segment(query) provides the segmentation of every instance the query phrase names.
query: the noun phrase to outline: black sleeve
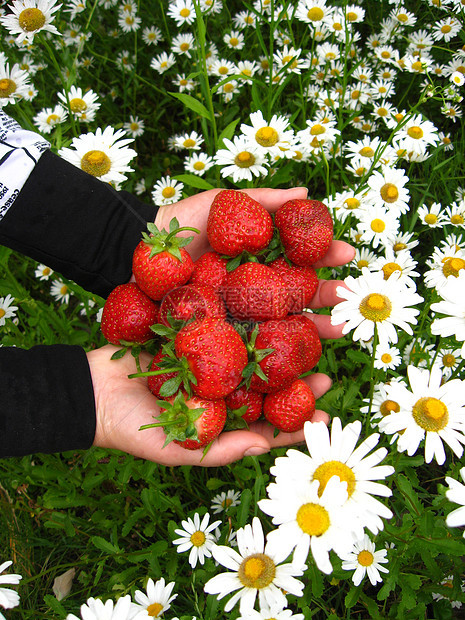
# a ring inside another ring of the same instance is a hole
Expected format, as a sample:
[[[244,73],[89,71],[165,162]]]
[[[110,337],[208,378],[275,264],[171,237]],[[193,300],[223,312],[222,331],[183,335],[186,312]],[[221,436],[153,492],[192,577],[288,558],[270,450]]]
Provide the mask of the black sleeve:
[[[12,206],[0,222],[0,243],[45,264],[86,289],[106,298],[114,287],[129,280],[132,272],[132,254],[148,222],[153,222],[157,211],[155,206],[145,204],[127,192],[117,192],[108,184],[104,183],[47,150],[43,153]]]
[[[28,350],[11,347],[0,347],[0,457],[12,457],[41,452],[49,453],[88,448],[92,445],[95,434],[95,406],[91,375],[85,352],[79,346],[65,345],[40,345]]]

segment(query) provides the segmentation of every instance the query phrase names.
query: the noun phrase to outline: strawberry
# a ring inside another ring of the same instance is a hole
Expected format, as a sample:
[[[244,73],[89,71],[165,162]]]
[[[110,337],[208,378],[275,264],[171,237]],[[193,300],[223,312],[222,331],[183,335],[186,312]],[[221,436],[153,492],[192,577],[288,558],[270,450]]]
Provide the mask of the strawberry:
[[[155,337],[150,325],[158,322],[159,310],[159,304],[148,297],[135,282],[118,285],[112,290],[105,303],[102,315],[101,330],[105,338],[111,343],[115,345],[142,344]]]
[[[235,257],[244,252],[254,255],[265,249],[272,239],[274,227],[271,216],[262,205],[240,190],[221,190],[215,197],[211,205],[207,223],[207,236],[213,249],[220,254],[230,257]]]
[[[223,258],[217,253],[213,251],[211,252],[206,252],[194,262],[194,269],[191,277],[189,283],[192,284],[207,285],[212,286],[215,290],[219,291],[226,280],[227,274],[227,259]]]
[[[232,325],[219,318],[213,317],[207,317],[202,320],[197,320],[187,324],[177,334],[174,341],[176,357],[185,359],[194,379],[192,389],[196,395],[204,398],[213,399],[223,398],[238,386],[242,378],[242,373],[248,361],[248,356],[246,346]]]
[[[186,449],[193,450],[202,448],[215,439],[222,431],[226,422],[227,412],[224,400],[210,400],[194,396],[188,397],[181,391],[174,397],[164,400],[156,401],[160,408],[160,413],[157,417],[156,422],[142,426],[139,430],[156,427],[163,427],[166,436],[165,446],[172,441]]]
[[[333,238],[333,222],[328,209],[321,201],[304,199],[288,201],[278,209],[275,215],[275,225],[279,232],[280,238],[287,257],[290,261],[300,266],[312,265],[323,257],[328,250]]]
[[[285,432],[295,432],[303,429],[305,422],[311,420],[315,412],[315,398],[313,393],[309,386],[301,379],[297,379],[284,388],[271,394],[267,394],[264,399],[263,410],[264,416],[277,430]]]
[[[155,225],[150,223],[147,226],[150,235],[143,233],[143,238],[136,247],[133,254],[132,269],[137,284],[148,296],[155,300],[161,300],[165,294],[174,288],[185,284],[191,276],[194,268],[193,261],[190,255],[184,247],[191,241],[193,237],[177,237],[177,233],[186,230],[200,231],[192,228],[180,228],[175,217],[170,221],[170,229],[169,233],[165,230],[159,231]]]
[[[172,290],[166,294],[161,302],[160,309],[160,323],[170,326],[169,318],[186,322],[194,318],[198,319],[202,319],[208,316],[213,317],[226,318],[226,308],[222,299],[212,286],[188,284]]]
[[[258,327],[258,333],[252,333],[251,341],[255,337],[253,345],[254,355],[258,361],[259,371],[257,367],[251,377],[250,390],[268,393],[281,389],[292,382],[303,372],[304,362],[303,340],[293,324],[286,321],[274,321],[262,322]],[[263,350],[269,353],[263,357],[259,353]]]
[[[256,321],[264,321],[274,319],[283,319],[289,311],[289,294],[281,276],[277,271],[266,265],[255,262],[248,262],[229,272],[222,291],[224,300],[228,309],[235,319],[252,319]]]
[[[318,362],[322,353],[322,346],[317,327],[315,325],[311,318],[303,314],[298,315],[289,315],[285,320],[291,324],[295,325],[296,330],[300,335],[303,341],[303,349],[304,365],[303,372],[307,372],[313,368]]]
[[[318,285],[318,278],[315,269],[311,266],[306,266],[302,267],[288,263],[284,257],[282,256],[268,264],[270,267],[280,274],[289,293],[290,299],[289,313],[301,313],[309,304],[316,292]]]
[[[226,396],[225,400],[228,411],[228,428],[238,428],[245,427],[260,418],[262,412],[263,398],[263,394],[249,390],[245,386],[241,385],[232,392]]]

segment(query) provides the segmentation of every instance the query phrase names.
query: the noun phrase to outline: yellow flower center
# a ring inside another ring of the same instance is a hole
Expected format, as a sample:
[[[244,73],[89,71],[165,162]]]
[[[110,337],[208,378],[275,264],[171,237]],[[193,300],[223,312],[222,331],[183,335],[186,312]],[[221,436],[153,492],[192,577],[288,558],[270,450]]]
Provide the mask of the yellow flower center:
[[[349,197],[344,201],[344,205],[345,203],[347,209],[351,210],[356,209],[360,206],[360,202],[357,198],[353,197]]]
[[[232,505],[232,499],[228,498],[225,498],[221,504],[222,507],[226,509],[227,508]]]
[[[190,46],[189,43],[185,42],[183,42],[180,46],[181,51],[185,52],[185,51],[189,50]]]
[[[325,133],[326,130],[325,129],[321,124],[317,123],[318,124],[313,125],[310,131],[310,134],[314,136],[317,135],[319,135]]]
[[[343,27],[341,23],[339,22],[334,22],[332,26],[335,31],[342,31]]]
[[[447,277],[451,276],[458,277],[460,270],[465,268],[465,260],[457,257],[447,258],[443,259],[443,274]]]
[[[175,189],[171,186],[167,186],[169,187],[165,187],[162,191],[162,196],[166,199],[172,198],[175,194]]]
[[[351,94],[351,98],[354,100],[359,99],[361,92],[360,94],[360,90],[354,90]]]
[[[243,168],[248,168],[255,164],[255,156],[251,153],[247,151],[242,151],[235,156],[234,162],[238,167]]]
[[[81,160],[81,169],[93,176],[99,177],[107,173],[111,168],[111,160],[103,151],[97,150],[93,150],[86,153]]]
[[[0,98],[4,98],[8,97],[13,94],[16,90],[16,84],[13,80],[6,78],[2,78],[4,79],[0,79]]]
[[[6,311],[4,309],[0,308],[0,319],[4,317],[6,315]]]
[[[221,66],[218,71],[219,71],[219,74],[224,75],[228,74],[229,70],[228,67],[224,66]]]
[[[235,37],[231,37],[230,40],[230,45],[232,45],[234,47],[238,45],[239,43],[239,39]]]
[[[417,126],[411,126],[407,131],[408,136],[414,139],[420,139],[423,137],[424,133],[421,127]]]
[[[378,116],[383,117],[387,116],[388,112],[389,111],[385,108],[381,107],[379,108],[378,108],[376,112]]]
[[[47,276],[50,274],[51,270],[50,268],[46,267],[42,270],[42,275]]]
[[[462,225],[464,222],[464,216],[460,214],[455,214],[450,217],[450,222],[454,225]]]
[[[312,7],[307,13],[307,17],[312,21],[320,21],[324,16],[324,12],[321,8],[317,7]]]
[[[333,460],[332,461],[328,461],[318,466],[313,475],[313,480],[318,480],[320,484],[318,491],[318,495],[321,497],[325,489],[328,482],[332,476],[338,476],[342,482],[347,482],[347,490],[349,498],[353,494],[356,484],[355,476],[351,468],[339,461]]]
[[[401,242],[398,242],[394,244],[393,249],[394,252],[397,253],[407,248],[407,246],[406,244]]]
[[[160,613],[163,609],[163,606],[159,603],[151,603],[146,609],[147,613],[149,617],[158,617]]]
[[[395,271],[399,271],[402,272],[402,270],[401,266],[396,263],[392,262],[385,264],[382,268],[383,273],[384,275],[384,279],[387,280]]]
[[[321,536],[327,531],[331,524],[327,510],[321,505],[313,503],[308,503],[301,506],[298,511],[296,519],[298,524],[302,531],[310,536]]]
[[[372,553],[370,551],[366,550],[362,550],[357,556],[358,562],[361,565],[367,567],[372,565],[374,561],[374,557]]]
[[[257,553],[249,556],[244,559],[238,569],[238,578],[245,587],[255,589],[260,589],[268,587],[274,579],[276,574],[276,565],[270,557],[261,553]]]
[[[397,414],[400,410],[400,406],[396,401],[390,400],[385,400],[380,406],[380,412],[384,418],[385,417],[393,412]]]
[[[415,421],[420,427],[429,432],[437,432],[442,429],[447,425],[449,417],[447,407],[442,401],[432,397],[422,397],[414,405],[412,409],[412,414]]]
[[[364,318],[374,322],[379,322],[388,318],[392,311],[392,304],[388,297],[384,295],[376,293],[372,293],[365,297],[361,302],[359,306],[359,309]]]
[[[392,356],[388,353],[383,353],[381,357],[381,361],[386,364],[388,364],[392,362]]]
[[[362,259],[357,262],[357,267],[360,269],[364,268],[362,267],[367,267],[369,263],[368,262],[366,259]]]
[[[190,540],[195,547],[200,547],[205,544],[206,538],[205,533],[202,531],[198,530],[191,535]]]
[[[79,113],[84,112],[87,108],[88,107],[85,101],[81,98],[74,98],[70,100],[70,108],[73,113]]]
[[[371,222],[370,226],[372,231],[376,233],[382,233],[385,229],[386,226],[384,221],[378,218],[376,218]]]
[[[404,23],[408,21],[408,15],[407,15],[404,13],[398,13],[396,17],[398,18],[396,19],[402,23]]]
[[[253,24],[254,20],[254,17],[251,15],[247,15],[244,19],[245,23],[250,25]]]
[[[186,148],[192,148],[196,145],[196,141],[190,138],[184,140],[183,145]]]
[[[60,289],[60,294],[64,296],[65,295],[68,293],[68,289],[67,285],[63,285]]]
[[[279,138],[277,131],[272,127],[266,126],[261,128],[256,132],[255,137],[256,141],[263,147],[272,147],[278,142]]]
[[[450,25],[448,24],[444,24],[440,29],[443,34],[448,34],[452,29]]]
[[[438,220],[438,216],[432,213],[428,213],[425,217],[424,220],[426,224],[431,225],[435,225]]]
[[[59,116],[55,114],[50,114],[52,115],[49,115],[46,121],[47,124],[52,125],[57,123],[58,121],[59,123],[60,118]]]
[[[355,174],[360,177],[364,175],[366,171],[366,168],[362,166],[360,167],[359,167],[355,170]]]
[[[356,12],[350,11],[346,14],[346,18],[348,22],[353,22],[357,20],[358,16]]]
[[[167,61],[162,61],[160,64],[160,68],[166,68],[168,65]]]
[[[186,8],[181,9],[180,14],[181,17],[186,18],[190,15],[190,11],[189,9],[185,7]]]
[[[198,161],[194,163],[193,168],[198,171],[200,171],[204,169],[205,167],[205,163],[201,161]]]
[[[380,190],[380,194],[384,202],[391,203],[396,202],[399,196],[399,192],[395,184],[391,183],[387,183],[382,186]]]
[[[37,30],[43,27],[46,21],[45,16],[41,10],[37,8],[27,8],[22,11],[19,16],[19,25],[21,29],[27,32],[32,32]]]
[[[223,92],[228,93],[233,92],[235,87],[234,88],[234,84],[230,83],[223,85]]]
[[[374,150],[370,147],[368,146],[364,146],[359,152],[359,154],[363,157],[372,158],[374,155]]]
[[[442,362],[444,366],[449,368],[453,367],[456,363],[456,358],[453,354],[449,353],[448,353],[442,356]]]

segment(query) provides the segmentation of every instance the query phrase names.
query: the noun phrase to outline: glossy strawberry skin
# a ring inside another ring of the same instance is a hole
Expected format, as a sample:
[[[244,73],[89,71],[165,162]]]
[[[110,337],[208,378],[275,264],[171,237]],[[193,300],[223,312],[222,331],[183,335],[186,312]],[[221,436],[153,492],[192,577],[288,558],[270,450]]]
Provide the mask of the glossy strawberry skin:
[[[158,398],[162,398],[160,391],[163,384],[167,381],[177,376],[177,372],[169,372],[158,375],[152,375],[147,378],[147,382],[149,390]],[[166,357],[162,351],[160,350],[153,358],[148,371],[156,371],[160,370],[159,363]]]
[[[304,358],[303,341],[300,334],[293,325],[285,321],[268,321],[259,325],[258,332],[255,342],[255,349],[273,349],[273,351],[259,362],[259,366],[269,381],[266,381],[253,373],[250,386],[253,391],[268,393],[279,390],[292,382],[303,372],[304,364]]]
[[[283,245],[288,259],[297,265],[302,266],[312,265],[322,258],[328,250],[333,238],[333,222],[328,209],[321,201],[303,199],[288,201],[278,209],[275,215],[275,225],[279,232],[281,241]]]
[[[159,311],[159,304],[151,299],[140,289],[135,282],[118,285],[109,295],[104,306],[101,323],[101,330],[105,338],[114,345],[120,345],[124,343],[142,344],[153,338],[155,333],[149,327],[158,321]]]
[[[220,254],[235,257],[245,251],[254,255],[267,247],[273,237],[273,222],[271,216],[263,206],[243,192],[238,190],[222,190],[215,197],[211,205],[207,223],[207,235],[212,248]]]
[[[205,410],[194,422],[198,435],[198,439],[193,439],[189,438],[182,441],[175,439],[174,442],[184,448],[190,450],[196,450],[205,446],[216,438],[220,434],[224,427],[227,416],[227,409],[224,400],[210,400],[203,398],[193,396],[186,400],[186,405],[191,409],[204,408]]]
[[[249,390],[244,386],[240,386],[227,396],[225,400],[227,407],[231,410],[236,410],[247,405],[247,409],[242,416],[242,420],[249,424],[259,419],[262,413],[263,399],[263,394]]]
[[[212,286],[188,284],[181,287],[176,288],[167,293],[162,299],[160,307],[160,323],[169,326],[169,315],[174,319],[185,321],[195,318],[200,320],[206,317],[216,317],[226,319],[226,308],[222,299]]]
[[[313,393],[309,386],[301,379],[297,379],[286,387],[281,390],[265,396],[263,408],[264,417],[277,429],[283,432],[294,432],[302,430],[306,421],[310,421],[315,413],[315,398]]]
[[[249,262],[239,266],[229,273],[222,291],[224,301],[232,316],[236,319],[244,320],[251,319],[257,321],[264,321],[283,318],[288,314],[290,301],[289,294],[281,276],[274,270],[266,265],[254,262]]]
[[[221,257],[218,253],[212,251],[205,253],[194,262],[194,269],[191,277],[189,281],[190,284],[203,285],[208,285],[219,291],[225,282],[228,273],[227,270],[227,259]]]
[[[189,323],[180,330],[175,339],[175,352],[178,357],[185,357],[197,383],[192,385],[192,390],[196,395],[204,398],[213,399],[223,398],[238,386],[242,378],[242,373],[248,361],[247,349],[240,336],[230,324],[220,318],[208,317],[202,320]]]
[[[284,257],[280,257],[269,264],[270,267],[280,274],[289,293],[290,301],[289,312],[293,314],[301,312],[308,307],[318,288],[318,278],[315,269],[311,266],[302,267],[297,265],[289,265]]]
[[[181,261],[172,254],[166,251],[156,254],[150,258],[151,247],[142,240],[136,247],[133,254],[133,260],[132,267],[134,276],[137,284],[152,300],[160,300],[172,289],[183,285],[188,281],[192,274],[194,266],[192,258],[185,248],[180,248]]]
[[[303,343],[302,348],[304,363],[303,372],[307,372],[315,367],[319,360],[322,354],[322,346],[317,327],[309,317],[304,314],[295,315],[290,315],[284,319],[292,325],[294,325],[296,330],[300,335]]]

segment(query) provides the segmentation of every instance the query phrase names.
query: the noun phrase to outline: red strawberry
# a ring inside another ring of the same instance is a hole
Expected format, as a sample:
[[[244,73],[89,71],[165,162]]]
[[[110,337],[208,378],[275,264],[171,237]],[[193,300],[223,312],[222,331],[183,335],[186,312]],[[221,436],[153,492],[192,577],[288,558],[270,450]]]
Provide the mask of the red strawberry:
[[[187,321],[193,318],[202,319],[208,316],[213,317],[226,318],[226,308],[222,299],[219,295],[212,287],[204,285],[199,285],[189,284],[172,290],[165,295],[160,306],[160,323],[169,326],[169,319],[170,315],[174,320]]]
[[[227,275],[227,259],[223,258],[216,252],[206,252],[194,262],[194,269],[189,283],[193,284],[206,285],[212,286],[216,290],[220,290],[226,279]]]
[[[312,265],[323,257],[328,250],[333,238],[333,222],[328,209],[321,201],[302,199],[288,201],[278,209],[275,215],[275,225],[279,232],[281,241],[288,259],[297,265],[302,266]]]
[[[282,256],[268,264],[270,267],[280,274],[288,290],[290,297],[290,302],[289,313],[301,313],[309,304],[316,292],[318,285],[318,278],[315,270],[312,266],[302,267],[290,264]]]
[[[202,320],[189,323],[180,330],[175,338],[175,352],[178,358],[184,358],[195,380],[192,386],[193,392],[198,396],[210,399],[223,398],[238,386],[242,378],[242,373],[248,361],[248,356],[246,346],[232,325],[219,318],[208,317]]]
[[[155,336],[150,326],[158,322],[159,304],[151,299],[140,289],[136,283],[132,282],[119,285],[112,290],[105,303],[102,315],[101,326],[102,333],[107,340],[114,345],[137,344],[143,344]]]
[[[303,349],[304,365],[303,372],[307,372],[313,368],[318,362],[322,353],[322,346],[317,327],[309,316],[302,315],[289,315],[285,320],[295,326],[302,339],[304,344]]]
[[[147,381],[149,390],[158,398],[164,398],[168,396],[168,392],[175,393],[179,387],[178,383],[173,390],[169,390],[169,384],[163,388],[163,386],[166,382],[177,378],[178,374],[177,372],[165,372],[161,374],[148,376]],[[160,350],[153,358],[148,371],[161,371],[162,369],[160,363],[166,363],[170,361],[167,355]]]
[[[288,386],[276,392],[266,395],[264,401],[263,410],[265,418],[277,429],[284,432],[294,432],[303,429],[305,422],[311,420],[315,412],[315,398],[313,393],[309,386],[301,379],[297,379]]]
[[[263,398],[263,394],[249,390],[244,386],[240,386],[227,396],[225,400],[228,410],[228,428],[234,428],[251,424],[260,418],[262,412]]]
[[[252,374],[250,388],[254,391],[269,393],[280,389],[291,383],[303,372],[304,364],[303,341],[300,334],[295,329],[294,325],[286,321],[268,321],[259,325],[253,346],[255,357],[259,359],[258,364],[262,372]],[[271,351],[261,360],[260,350]],[[260,376],[263,372],[268,381]]]
[[[250,197],[244,192],[236,190],[222,190],[215,197],[211,205],[207,223],[207,236],[212,247],[216,252],[232,257],[238,256],[244,251],[254,255],[267,247],[273,237],[273,222],[270,214],[262,205]]]
[[[288,314],[289,306],[289,294],[282,278],[277,271],[266,265],[254,262],[248,262],[229,272],[222,293],[228,309],[235,319],[252,319],[256,321],[263,321],[283,318]]]
[[[160,414],[156,417],[156,422],[142,426],[140,430],[156,427],[163,427],[166,437],[165,446],[172,441],[185,448],[191,450],[199,449],[205,446],[215,439],[222,431],[226,422],[227,412],[224,400],[209,400],[194,396],[189,398],[180,391],[176,396],[167,400],[159,400]]]
[[[143,238],[134,250],[132,266],[134,276],[137,284],[148,296],[155,300],[161,300],[165,294],[174,288],[185,284],[190,278],[194,268],[192,258],[184,247],[191,241],[193,237],[176,237],[178,233],[184,230],[192,230],[199,233],[198,229],[188,228],[179,228],[178,221],[174,217],[170,224],[170,230],[168,234],[165,230],[159,231],[154,224],[148,224],[147,228],[151,234],[144,233]]]

